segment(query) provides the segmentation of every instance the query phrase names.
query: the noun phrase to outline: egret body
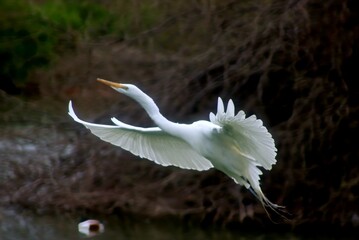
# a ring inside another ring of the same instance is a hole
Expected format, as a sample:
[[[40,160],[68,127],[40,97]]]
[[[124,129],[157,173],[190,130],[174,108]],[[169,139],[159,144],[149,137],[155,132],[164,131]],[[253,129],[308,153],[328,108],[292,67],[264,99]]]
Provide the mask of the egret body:
[[[145,110],[158,127],[145,128],[133,126],[122,122],[114,118],[110,118],[115,125],[105,125],[86,122],[78,118],[73,109],[71,101],[69,103],[69,115],[77,122],[81,123],[95,135],[105,141],[129,151],[135,155],[146,158],[164,166],[171,165],[186,169],[205,170],[213,167],[221,171],[230,177],[236,182],[251,190],[263,205],[275,209],[279,207],[268,200],[263,193],[260,187],[260,176],[262,172],[259,167],[270,170],[276,162],[276,148],[272,136],[264,126],[262,121],[253,116],[246,118],[244,111],[239,111],[236,115],[233,101],[229,100],[226,110],[221,98],[218,98],[217,113],[210,113],[208,121],[201,120],[190,124],[183,124],[171,122],[162,115],[154,101],[146,94],[134,85],[116,83],[101,79],[97,80],[109,86],[115,90],[137,101]]]

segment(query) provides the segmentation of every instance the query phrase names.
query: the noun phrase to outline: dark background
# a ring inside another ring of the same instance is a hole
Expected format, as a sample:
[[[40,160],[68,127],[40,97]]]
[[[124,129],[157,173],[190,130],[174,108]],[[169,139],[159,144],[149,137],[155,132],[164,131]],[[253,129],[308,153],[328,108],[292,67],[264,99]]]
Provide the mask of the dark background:
[[[250,1],[176,1],[164,0],[124,1],[82,1],[36,1],[4,0],[0,4],[0,204],[21,206],[38,212],[81,211],[125,215],[132,214],[155,218],[171,217],[205,225],[214,224],[225,226],[268,226],[269,220],[260,204],[246,189],[242,189],[226,176],[215,170],[200,172],[158,166],[146,160],[138,159],[122,150],[100,141],[81,126],[72,122],[67,115],[67,104],[71,98],[80,117],[89,121],[108,123],[112,115],[132,125],[151,126],[151,122],[144,111],[131,100],[96,82],[97,77],[119,82],[136,84],[157,102],[163,114],[173,121],[186,122],[208,118],[208,113],[215,110],[217,97],[234,100],[236,107],[261,118],[274,137],[278,150],[278,162],[270,172],[265,172],[261,179],[263,191],[271,201],[286,206],[290,221],[278,225],[293,228],[312,227],[359,228],[358,124],[359,118],[359,93],[358,82],[359,44],[358,0],[300,1],[260,0]]]

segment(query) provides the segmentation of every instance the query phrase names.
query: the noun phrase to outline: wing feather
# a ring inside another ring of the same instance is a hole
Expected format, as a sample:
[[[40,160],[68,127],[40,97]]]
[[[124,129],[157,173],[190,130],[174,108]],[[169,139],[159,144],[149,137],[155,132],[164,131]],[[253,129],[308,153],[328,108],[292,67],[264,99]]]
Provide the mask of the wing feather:
[[[78,118],[73,109],[71,101],[69,103],[69,115],[77,122],[82,124],[94,134],[104,141],[105,141],[129,151],[135,155],[151,160],[161,165],[166,166],[171,165],[186,169],[205,170],[213,167],[210,161],[195,152],[189,144],[178,138],[168,134],[157,127],[147,128],[136,127],[124,123],[114,118],[110,119],[117,125],[109,125],[97,124],[86,122]]]
[[[238,144],[238,146],[247,157],[254,160],[261,166],[268,170],[272,169],[272,165],[276,163],[276,158],[275,160],[277,150],[275,146],[274,140],[261,120],[257,119],[255,115],[245,118],[245,113],[241,110],[234,116],[234,103],[230,100],[227,107],[227,112],[222,111],[223,107],[223,102],[219,97],[217,110],[219,110],[216,114],[210,113],[210,121],[222,127],[224,132],[234,138]]]
[[[227,115],[232,116],[234,117],[235,113],[235,107],[233,101],[230,99],[227,106]]]
[[[223,100],[219,97],[218,97],[217,112],[218,113],[224,113],[224,107]]]

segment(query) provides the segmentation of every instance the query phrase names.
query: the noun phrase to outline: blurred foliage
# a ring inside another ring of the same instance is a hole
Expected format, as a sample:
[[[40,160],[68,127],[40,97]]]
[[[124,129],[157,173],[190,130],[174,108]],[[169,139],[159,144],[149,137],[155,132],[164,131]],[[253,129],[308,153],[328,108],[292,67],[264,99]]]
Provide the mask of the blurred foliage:
[[[117,1],[115,7],[91,0],[73,1],[69,0],[39,1],[5,0],[0,3],[0,88],[6,88],[6,85],[11,85],[16,82],[21,84],[26,78],[31,70],[40,67],[46,67],[58,58],[59,54],[70,49],[74,49],[79,43],[86,41],[90,42],[94,40],[99,36],[108,35],[115,35],[118,39],[122,39],[144,29],[148,28],[156,22],[160,18],[160,13],[156,10],[156,6],[149,1],[144,1],[134,8],[132,1]]]
[[[168,0],[158,1],[151,0],[133,1],[122,0],[108,1],[78,0],[80,1],[62,0],[45,1],[39,0],[5,0],[0,2],[0,88],[11,94],[10,89],[25,85],[30,72],[36,69],[48,67],[65,53],[76,50],[80,46],[93,45],[102,39],[107,38],[114,42],[126,41],[127,45],[135,45],[145,50],[156,52],[179,53],[183,56],[195,56],[207,52],[213,52],[213,41],[224,38],[228,43],[238,41],[232,36],[222,34],[220,30],[220,17],[216,15],[214,10],[221,12],[227,7],[227,1],[199,2],[188,3],[184,2],[176,2]],[[221,33],[221,36],[215,33]]]

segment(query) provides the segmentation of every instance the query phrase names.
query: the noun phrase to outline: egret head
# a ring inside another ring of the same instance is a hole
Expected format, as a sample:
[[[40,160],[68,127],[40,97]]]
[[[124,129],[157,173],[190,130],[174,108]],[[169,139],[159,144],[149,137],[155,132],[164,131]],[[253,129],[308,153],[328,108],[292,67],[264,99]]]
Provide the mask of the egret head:
[[[115,90],[119,92],[128,96],[133,97],[133,98],[142,93],[142,91],[134,85],[130,84],[124,84],[113,82],[98,78],[97,81],[109,86]]]
[[[130,84],[125,84],[117,83],[101,79],[97,79],[97,81],[98,81],[105,84],[109,86],[118,92],[119,92],[128,96],[136,101],[145,108],[145,109],[150,115],[159,112],[159,109],[151,98],[134,85]]]

